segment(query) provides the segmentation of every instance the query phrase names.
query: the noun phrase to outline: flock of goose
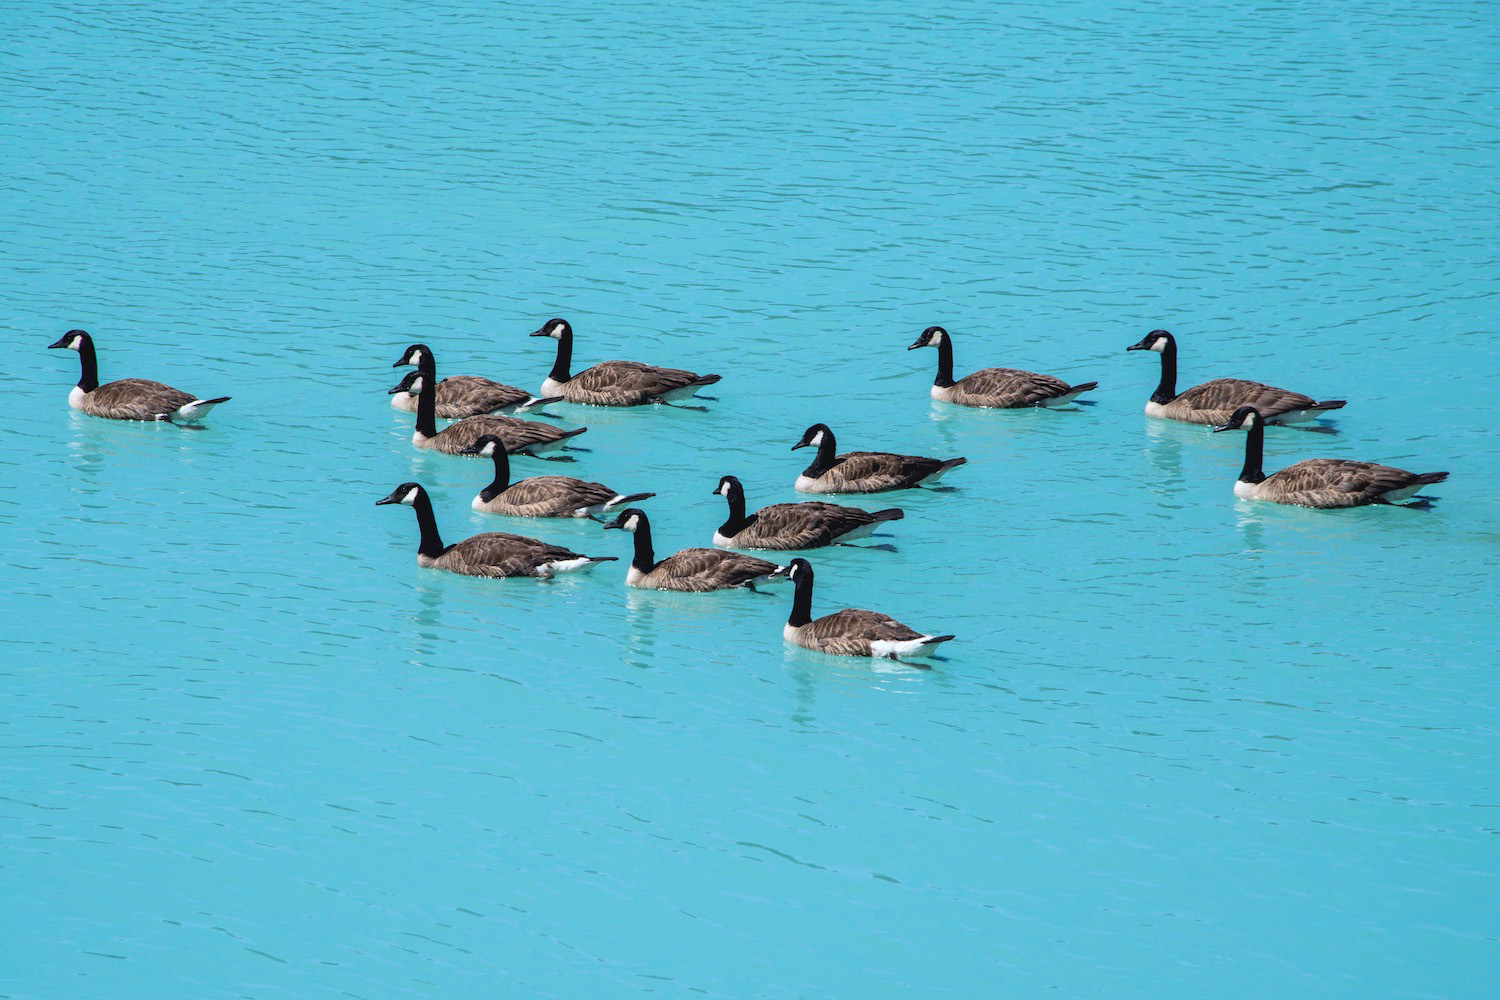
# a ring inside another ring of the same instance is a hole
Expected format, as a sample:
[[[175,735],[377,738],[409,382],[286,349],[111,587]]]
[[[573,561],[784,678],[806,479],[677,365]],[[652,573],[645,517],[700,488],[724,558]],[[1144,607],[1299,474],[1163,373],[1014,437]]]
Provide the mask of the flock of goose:
[[[435,357],[425,344],[411,345],[392,366],[415,369],[390,391],[393,406],[416,414],[413,445],[447,454],[489,457],[495,477],[472,501],[475,510],[507,516],[591,518],[633,534],[634,550],[625,578],[631,587],[698,592],[791,581],[795,593],[784,636],[795,644],[827,653],[898,658],[924,658],[954,636],[919,632],[879,612],[847,608],[815,619],[811,616],[814,569],[801,557],[783,565],[728,549],[803,550],[858,540],[904,515],[899,507],[873,511],[819,501],[775,504],[748,515],[743,485],[735,476],[723,476],[715,492],[727,500],[729,516],[712,537],[716,548],[689,548],[657,560],[647,514],[635,505],[656,495],[650,492],[622,493],[602,484],[556,474],[511,480],[510,455],[548,457],[588,428],[564,429],[511,415],[565,403],[600,406],[679,405],[722,377],[628,361],[606,361],[572,375],[573,329],[564,319],[551,319],[532,335],[557,340],[555,363],[536,395],[480,376],[460,375],[437,380]],[[1307,422],[1346,405],[1243,379],[1216,379],[1177,393],[1177,342],[1166,330],[1155,330],[1127,349],[1157,352],[1161,361],[1161,380],[1144,409],[1149,416],[1208,425],[1216,431],[1246,429],[1246,458],[1233,492],[1237,497],[1319,508],[1339,508],[1410,501],[1424,487],[1446,480],[1448,472],[1416,473],[1374,463],[1335,459],[1304,460],[1268,476],[1262,471],[1264,425]],[[542,540],[508,532],[484,532],[447,546],[442,540],[430,498],[421,484],[407,481],[376,503],[411,506],[419,527],[418,565],[480,577],[548,577],[617,558],[584,555]],[[813,460],[795,481],[797,491],[816,494],[874,493],[928,486],[967,461],[881,452],[838,452],[833,431],[815,423],[792,448],[815,448]],[[49,347],[78,351],[83,373],[68,397],[71,407],[96,417],[193,425],[230,397],[201,398],[152,380],[131,378],[100,384],[95,347],[89,333],[72,329]],[[934,347],[939,357],[931,398],[958,405],[992,408],[1063,407],[1097,386],[1015,369],[987,368],[954,380],[952,336],[939,325],[925,329],[909,349]],[[454,421],[439,430],[438,417]]]

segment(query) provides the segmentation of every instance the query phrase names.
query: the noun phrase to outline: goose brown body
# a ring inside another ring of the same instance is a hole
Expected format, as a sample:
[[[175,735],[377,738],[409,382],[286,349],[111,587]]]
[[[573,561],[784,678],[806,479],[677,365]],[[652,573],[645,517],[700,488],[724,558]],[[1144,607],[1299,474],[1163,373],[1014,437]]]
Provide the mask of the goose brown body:
[[[785,568],[768,561],[739,553],[707,548],[686,548],[658,561],[654,557],[650,525],[643,511],[630,507],[604,527],[631,531],[634,536],[634,553],[626,578],[627,585],[638,588],[693,592],[740,588],[754,589],[755,584],[784,576]]]
[[[827,425],[815,424],[806,431],[803,438],[793,449],[809,446],[817,448],[814,460],[796,480],[795,487],[798,491],[814,493],[870,493],[928,485],[935,482],[952,469],[966,463],[966,458],[942,460],[928,457],[879,452],[855,452],[836,454],[836,440]]]
[[[669,402],[690,397],[703,387],[718,382],[722,376],[715,374],[702,375],[686,370],[648,365],[640,362],[619,360],[602,362],[575,375],[571,374],[572,327],[564,320],[554,318],[530,335],[550,337],[558,341],[557,356],[552,370],[542,386],[542,393],[547,396],[559,396],[567,402],[603,406],[632,406]]]
[[[656,495],[650,492],[623,495],[602,484],[565,476],[537,476],[511,483],[508,458],[502,440],[486,434],[479,439],[469,453],[492,457],[495,467],[495,478],[473,501],[472,508],[489,513],[519,517],[559,517],[582,518],[595,517],[612,508],[642,501]]]
[[[725,496],[729,505],[729,518],[715,533],[714,544],[734,547],[776,550],[811,549],[868,536],[878,525],[903,518],[905,513],[897,507],[875,512],[818,501],[810,501],[769,505],[752,514],[746,514],[743,486],[735,476],[725,476],[715,492]]]
[[[1097,387],[1097,381],[1072,385],[1054,376],[1017,369],[998,367],[981,369],[955,381],[953,377],[953,351],[951,334],[940,325],[926,328],[908,350],[934,346],[938,352],[938,371],[930,393],[934,399],[955,404],[985,408],[1055,407],[1070,404],[1079,395]]]
[[[476,455],[475,446],[482,437],[492,436],[503,442],[506,452],[536,455],[560,449],[569,439],[586,432],[587,427],[565,430],[551,425],[501,415],[489,414],[466,417],[438,431],[435,420],[435,400],[431,380],[419,371],[414,382],[418,395],[418,408],[412,442],[416,447],[457,455]]]

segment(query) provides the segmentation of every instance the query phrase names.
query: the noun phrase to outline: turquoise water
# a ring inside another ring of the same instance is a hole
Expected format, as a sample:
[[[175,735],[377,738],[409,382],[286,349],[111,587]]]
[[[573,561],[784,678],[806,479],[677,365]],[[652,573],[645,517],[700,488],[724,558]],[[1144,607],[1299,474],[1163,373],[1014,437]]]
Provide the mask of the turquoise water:
[[[1493,9],[1477,3],[1207,4],[570,4],[40,4],[5,6],[1,264],[11,415],[0,516],[6,596],[0,746],[0,995],[11,997],[541,996],[1488,997],[1500,968],[1496,873],[1497,405],[1495,111],[1500,62]],[[789,596],[626,594],[621,561],[559,582],[471,580],[417,569],[411,512],[373,503],[410,478],[429,486],[446,537],[518,528],[598,554],[628,555],[628,540],[587,523],[507,522],[468,510],[489,465],[412,450],[410,417],[387,406],[405,345],[431,343],[442,373],[477,372],[535,389],[553,344],[524,336],[554,314],[574,323],[579,363],[622,357],[725,373],[707,410],[561,411],[589,428],[573,466],[517,458],[517,475],[566,472],[646,491],[660,549],[705,544],[724,515],[718,477],[739,475],[753,507],[786,500],[807,453],[789,451],[809,422],[829,422],[843,447],[969,457],[950,490],[866,498],[908,510],[877,547],[816,552],[815,614],[860,605],[957,636],[931,671],[820,656],[782,643]],[[1266,467],[1324,454],[1453,473],[1432,510],[1307,511],[1234,501],[1243,437],[1144,418],[1157,359],[1123,349],[1157,326],[1180,337],[1183,386],[1224,375],[1350,400],[1328,434],[1272,430]],[[77,358],[43,348],[73,326],[96,335],[104,379],[138,374],[231,400],[202,432],[91,420],[66,408]],[[929,402],[935,352],[903,350],[933,322],[954,332],[959,371],[1004,364],[1100,382],[1095,405],[1057,412],[974,413]]]

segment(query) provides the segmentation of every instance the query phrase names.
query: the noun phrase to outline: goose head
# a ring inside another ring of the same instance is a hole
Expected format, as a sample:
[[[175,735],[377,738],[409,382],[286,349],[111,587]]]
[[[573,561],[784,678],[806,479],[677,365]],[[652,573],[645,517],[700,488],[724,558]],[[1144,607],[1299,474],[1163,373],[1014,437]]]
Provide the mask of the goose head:
[[[946,330],[940,326],[930,326],[920,334],[916,341],[907,350],[913,350],[924,347],[937,347],[949,336]]]
[[[55,342],[49,345],[47,349],[69,349],[77,351],[81,351],[85,343],[91,343],[90,334],[80,329],[74,329],[67,332]]]
[[[811,426],[806,430],[801,440],[796,444],[792,446],[791,450],[796,450],[805,447],[820,447],[826,439],[832,436],[831,430],[827,425],[819,423]]]
[[[743,496],[743,488],[741,483],[735,476],[724,476],[715,490],[714,494],[730,497],[737,493]]]
[[[811,565],[806,559],[799,557],[791,560],[786,571],[786,577],[794,582],[799,582],[804,579],[811,581],[813,576],[813,571]]]
[[[425,495],[425,490],[419,483],[409,482],[397,486],[390,495],[380,500],[376,501],[376,505],[401,504],[411,506],[416,504],[418,498]]]
[[[1246,405],[1238,408],[1224,425],[1213,427],[1213,432],[1219,432],[1239,429],[1243,427],[1247,429],[1251,428],[1262,422],[1263,418],[1259,411],[1253,406]]]
[[[493,457],[497,454],[505,453],[504,444],[498,436],[486,434],[480,437],[470,446],[461,450],[459,454]]]
[[[548,337],[560,340],[566,335],[571,335],[571,327],[566,320],[559,318],[553,318],[544,323],[541,328],[528,335],[534,337]]]
[[[419,371],[412,371],[407,374],[396,386],[387,391],[389,396],[404,392],[416,395],[420,393],[422,375]]]
[[[604,529],[619,529],[635,533],[640,527],[649,525],[645,513],[638,508],[627,508],[618,515],[616,519],[604,525]]]
[[[1127,351],[1140,350],[1146,350],[1160,353],[1165,351],[1169,345],[1174,344],[1174,338],[1167,330],[1159,329],[1150,332],[1139,342],[1128,347]]]
[[[406,349],[399,360],[391,367],[416,366],[433,363],[433,355],[427,346],[422,344],[413,344]]]

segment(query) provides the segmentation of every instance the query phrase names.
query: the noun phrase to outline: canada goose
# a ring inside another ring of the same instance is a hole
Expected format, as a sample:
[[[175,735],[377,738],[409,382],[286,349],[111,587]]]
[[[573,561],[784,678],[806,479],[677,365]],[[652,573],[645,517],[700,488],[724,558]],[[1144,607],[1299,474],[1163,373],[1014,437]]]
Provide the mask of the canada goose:
[[[744,554],[706,548],[686,548],[658,562],[654,557],[650,525],[645,513],[637,508],[627,508],[613,521],[603,526],[607,529],[621,529],[634,533],[634,555],[625,579],[628,586],[649,589],[698,592],[744,587],[753,590],[756,584],[784,577],[786,567]]]
[[[1253,381],[1238,379],[1214,379],[1177,394],[1176,390],[1177,370],[1177,346],[1174,338],[1168,331],[1159,329],[1148,333],[1141,341],[1126,349],[1154,351],[1161,354],[1161,378],[1157,388],[1144,407],[1148,416],[1196,423],[1218,425],[1229,419],[1237,407],[1250,404],[1263,414],[1266,423],[1283,424],[1309,421],[1328,411],[1346,406],[1345,400],[1316,401],[1308,396]]]
[[[484,512],[519,517],[555,517],[594,518],[611,508],[641,501],[656,496],[650,492],[622,495],[601,484],[564,476],[538,476],[511,483],[509,462],[503,441],[494,435],[483,435],[463,453],[493,457],[496,477],[472,501],[473,508]]]
[[[837,455],[834,435],[826,425],[821,423],[810,426],[798,444],[792,446],[792,451],[810,445],[817,449],[815,459],[794,482],[798,491],[814,493],[871,493],[927,485],[935,482],[953,468],[966,463],[966,458],[943,460],[925,457],[873,452],[855,452]]]
[[[217,405],[229,400],[228,396],[209,399],[202,399],[162,383],[147,379],[127,378],[100,385],[96,353],[91,336],[80,328],[67,332],[47,349],[70,349],[78,352],[82,367],[81,378],[68,397],[69,406],[92,416],[122,420],[161,421],[184,424],[200,421]]]
[[[1313,459],[1301,461],[1268,476],[1262,470],[1265,419],[1253,406],[1240,406],[1224,425],[1213,428],[1217,432],[1245,428],[1247,432],[1245,463],[1234,488],[1235,497],[1317,508],[1344,508],[1379,503],[1397,503],[1410,499],[1424,486],[1440,483],[1447,479],[1449,472],[1416,473],[1373,463],[1339,459]]]
[[[715,533],[713,540],[715,545],[762,549],[809,549],[868,537],[880,523],[902,519],[905,513],[897,507],[874,512],[817,501],[774,504],[748,516],[742,483],[735,476],[723,476],[715,493],[725,497],[729,507],[728,519]]]
[[[573,330],[565,320],[555,317],[529,336],[550,337],[558,341],[555,363],[540,389],[545,396],[560,396],[567,402],[608,406],[632,406],[650,403],[667,403],[691,397],[702,387],[718,382],[722,376],[717,374],[699,375],[689,371],[652,366],[632,361],[605,361],[574,375],[570,374]]]
[[[513,412],[522,412],[559,401],[560,397],[540,398],[532,396],[524,390],[479,376],[459,375],[447,377],[437,382],[436,416],[445,419],[460,419],[464,417],[491,413],[504,409]],[[423,344],[412,344],[391,367],[416,366],[419,372],[435,378],[435,360],[430,348]],[[417,408],[417,394],[411,391],[413,377],[409,375],[390,391],[392,406],[408,412],[415,412]]]
[[[790,642],[820,652],[842,655],[896,658],[907,657],[916,658],[930,656],[941,643],[951,640],[956,636],[922,634],[880,612],[848,608],[816,619],[810,618],[814,576],[811,565],[805,559],[797,558],[791,561],[787,572],[795,587],[791,613],[784,629],[784,637]]]
[[[465,575],[497,578],[519,576],[550,577],[557,573],[580,569],[601,561],[617,561],[617,557],[591,557],[578,554],[564,547],[526,536],[499,532],[480,533],[446,547],[441,540],[429,497],[424,488],[415,482],[400,484],[387,498],[376,501],[376,505],[401,504],[411,506],[416,514],[421,534],[418,552],[418,564],[423,567],[444,570]]]
[[[938,372],[929,394],[933,399],[961,405],[992,408],[1055,407],[1071,404],[1081,393],[1097,388],[1097,381],[1071,385],[1053,376],[1006,368],[987,368],[976,371],[957,381],[953,379],[953,352],[951,336],[942,326],[929,326],[907,350],[936,346],[938,350]]]
[[[586,427],[565,431],[549,425],[498,415],[480,415],[463,418],[438,432],[435,421],[435,400],[431,377],[418,371],[411,387],[417,391],[418,399],[415,427],[412,440],[416,447],[457,455],[478,454],[469,450],[483,435],[493,435],[502,441],[509,452],[537,456],[562,448],[569,439],[585,432]]]

